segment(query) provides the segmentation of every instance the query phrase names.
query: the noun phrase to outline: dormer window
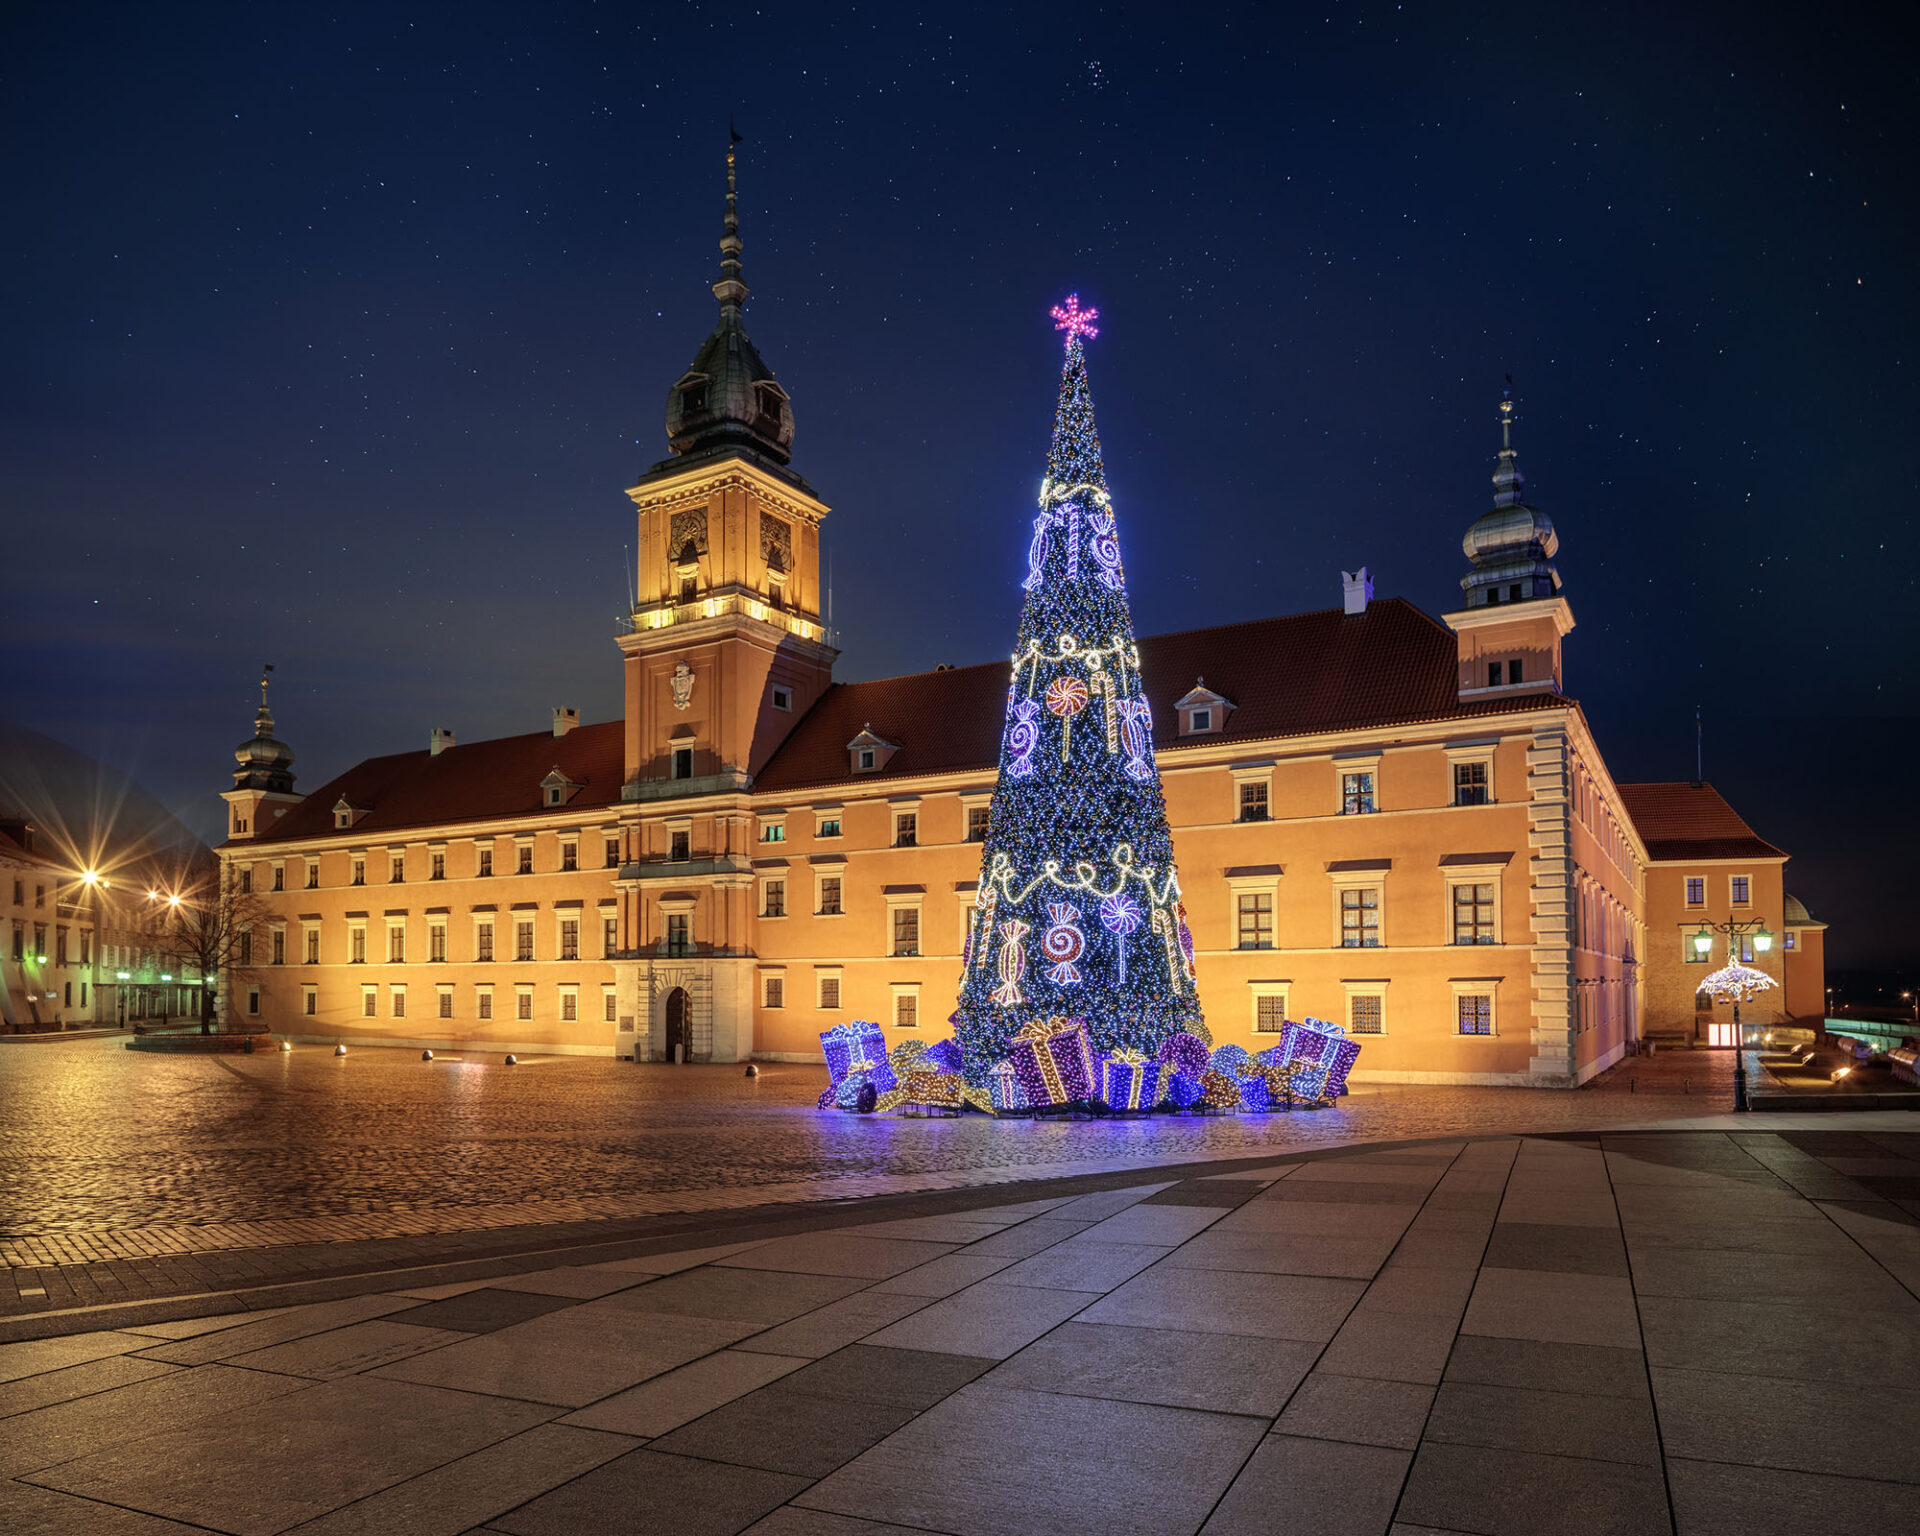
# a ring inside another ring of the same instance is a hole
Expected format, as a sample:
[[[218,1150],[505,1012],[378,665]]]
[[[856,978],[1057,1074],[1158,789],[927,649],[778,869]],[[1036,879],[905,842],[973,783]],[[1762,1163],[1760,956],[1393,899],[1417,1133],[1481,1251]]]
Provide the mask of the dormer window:
[[[1217,733],[1223,730],[1229,713],[1234,707],[1233,702],[1205,686],[1203,679],[1197,679],[1195,687],[1177,702],[1176,709],[1180,736]]]
[[[1209,708],[1190,710],[1188,728],[1190,733],[1210,732],[1213,728],[1213,711]]]
[[[338,830],[344,830],[352,827],[367,814],[369,808],[355,806],[343,796],[333,806],[334,827]]]
[[[688,417],[705,411],[707,404],[707,383],[703,380],[683,384],[680,390],[680,405],[683,418]]]
[[[774,686],[771,691],[771,701],[773,709],[790,712],[793,707],[792,692],[790,688],[782,686]]]
[[[876,754],[873,748],[862,748],[857,750],[856,757],[856,767],[860,770],[873,770],[876,766]]]
[[[873,732],[869,723],[848,745],[852,772],[876,772],[884,769],[891,758],[899,749],[898,745],[887,741]]]
[[[783,397],[776,388],[762,384],[755,391],[760,416],[755,427],[768,436],[777,438],[781,429]]]
[[[583,785],[568,778],[556,765],[541,782],[542,804],[546,807],[559,807],[569,802]]]

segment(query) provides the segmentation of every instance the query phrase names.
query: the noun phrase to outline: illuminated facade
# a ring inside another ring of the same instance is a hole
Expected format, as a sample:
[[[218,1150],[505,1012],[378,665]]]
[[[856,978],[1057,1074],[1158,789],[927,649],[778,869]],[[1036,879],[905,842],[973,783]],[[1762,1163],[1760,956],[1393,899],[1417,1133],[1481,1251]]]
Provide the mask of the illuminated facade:
[[[669,456],[628,490],[638,517],[637,607],[619,643],[625,675],[623,719],[584,726],[559,709],[549,731],[465,745],[436,730],[426,750],[366,761],[303,800],[267,716],[241,751],[222,858],[275,906],[261,964],[227,998],[292,1037],[617,1055],[645,1060],[820,1059],[818,1032],[854,1017],[933,1040],[949,1032],[1006,710],[1006,662],[864,683],[836,683],[822,611],[819,531],[830,509],[791,468],[792,405],[747,336],[731,169],[716,328],[668,395]],[[1215,1040],[1262,1049],[1290,1017],[1335,1020],[1365,1042],[1356,1080],[1577,1084],[1631,1050],[1682,961],[1664,909],[1669,874],[1562,681],[1562,642],[1573,627],[1548,518],[1526,504],[1505,404],[1492,510],[1468,529],[1462,607],[1436,620],[1401,599],[1375,600],[1365,570],[1348,577],[1337,609],[1142,639],[1138,647],[1207,1022]],[[1754,870],[1785,931],[1787,897]]]

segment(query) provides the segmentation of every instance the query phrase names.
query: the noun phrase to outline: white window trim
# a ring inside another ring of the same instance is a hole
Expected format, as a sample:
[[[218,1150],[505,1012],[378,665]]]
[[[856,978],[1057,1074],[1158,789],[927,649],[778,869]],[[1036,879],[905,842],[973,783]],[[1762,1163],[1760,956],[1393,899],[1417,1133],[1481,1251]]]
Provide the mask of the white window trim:
[[[762,920],[785,921],[792,915],[790,900],[792,893],[788,869],[763,873],[758,878],[758,918]],[[783,887],[783,910],[779,915],[766,912],[768,887],[776,884]]]
[[[784,1012],[788,1005],[786,999],[786,967],[781,965],[760,967],[759,1006],[765,1009],[778,1009]],[[768,983],[774,981],[780,982],[782,1001],[776,1005],[768,1000]]]
[[[1372,775],[1373,815],[1381,812],[1382,786],[1380,767],[1383,755],[1380,751],[1342,754],[1332,756],[1334,801],[1334,815],[1346,815],[1344,777],[1348,773],[1367,773]]]
[[[378,985],[371,983],[361,983],[361,1018],[378,1017]],[[368,1006],[370,998],[373,1006]]]
[[[770,844],[783,846],[787,841],[786,828],[788,813],[784,811],[761,814],[757,820],[757,842],[763,845]]]
[[[1226,878],[1229,894],[1228,914],[1229,928],[1229,947],[1236,953],[1252,954],[1270,952],[1279,948],[1279,926],[1278,875],[1232,876]],[[1270,898],[1270,944],[1264,949],[1242,949],[1240,945],[1240,898],[1264,895]]]
[[[1498,988],[1501,977],[1455,978],[1449,980],[1450,996],[1449,1031],[1453,1038],[1465,1040],[1492,1040],[1500,1037]],[[1462,1034],[1458,1026],[1458,1001],[1462,995],[1486,995],[1489,999],[1489,1033],[1485,1036]]]
[[[1684,910],[1704,911],[1708,904],[1707,892],[1709,882],[1706,876],[1687,876],[1681,875],[1683,904]],[[1701,899],[1697,902],[1690,899],[1687,893],[1687,887],[1694,879],[1699,881],[1701,892]]]
[[[831,919],[844,918],[847,914],[847,891],[845,871],[846,865],[814,869],[815,898],[814,903],[814,916]],[[824,882],[828,879],[838,880],[840,884],[840,909],[836,912],[822,911],[824,898]]]
[[[385,949],[379,963],[388,964],[403,964],[410,963],[405,959],[407,934],[407,917],[386,917],[383,922],[387,936]],[[396,961],[393,957],[393,935],[397,931],[400,935],[402,959]]]
[[[405,1006],[408,988],[406,983],[389,983],[388,990],[389,1018],[402,1018],[407,1017]]]
[[[492,1022],[496,1019],[492,1006],[495,989],[494,984],[490,982],[474,983],[474,995],[475,1017],[477,1021]],[[484,997],[486,1005],[483,1013],[481,1001]]]
[[[535,1011],[530,1005],[526,1018],[522,1016],[520,1004],[522,998],[527,999],[531,1005],[536,990],[534,984],[528,983],[514,983],[515,1005],[514,1021],[519,1022],[534,1022]]]
[[[794,690],[791,684],[771,684],[769,693],[770,703],[772,708],[786,712],[792,712]],[[784,575],[779,579],[784,582]]]
[[[840,831],[830,836],[843,838],[845,834],[844,819],[844,804],[817,805],[813,809],[814,823],[814,835],[817,839],[829,835],[823,832],[824,824],[830,821],[838,823]]]
[[[1343,980],[1341,984],[1343,991],[1343,1024],[1347,1029],[1351,1038],[1361,1041],[1386,1037],[1391,1031],[1391,1017],[1386,996],[1391,982],[1387,980],[1371,980],[1349,981]],[[1357,997],[1378,997],[1380,1001],[1381,1027],[1378,1034],[1357,1034],[1352,1029],[1352,1002]]]
[[[1444,868],[1444,919],[1445,943],[1450,947],[1469,949],[1479,948],[1490,949],[1505,945],[1503,888],[1506,865],[1500,864],[1483,866],[1451,865]],[[1489,945],[1454,945],[1454,890],[1457,885],[1491,884],[1493,888],[1493,913],[1494,943]]]
[[[617,1022],[617,985],[612,983],[601,983],[602,1017],[600,1022],[612,1024]]]
[[[366,935],[370,924],[366,918],[350,918],[345,920],[348,931],[348,943],[346,959],[349,964],[353,963],[353,954],[355,946],[354,936],[357,931],[361,937],[359,946],[363,956],[361,963],[369,964],[376,963],[368,952]]]
[[[1387,914],[1386,887],[1389,870],[1364,870],[1360,871],[1330,871],[1328,877],[1332,887],[1331,900],[1333,917],[1331,947],[1341,953],[1369,952],[1365,946],[1357,950],[1347,949],[1342,943],[1343,936],[1341,894],[1347,888],[1378,888],[1377,931],[1379,943],[1371,948],[1383,950],[1389,946]]]
[[[1448,806],[1456,806],[1453,769],[1460,764],[1482,763],[1486,766],[1487,792],[1487,804],[1497,803],[1498,799],[1494,765],[1497,742],[1464,743],[1446,747]],[[1379,786],[1376,777],[1376,801]]]
[[[1754,886],[1754,877],[1748,871],[1728,872],[1727,881],[1727,895],[1729,907],[1735,909],[1749,909],[1756,906]],[[1734,899],[1734,881],[1742,879],[1747,882],[1747,898],[1743,903]]]
[[[895,982],[890,984],[890,1006],[888,1027],[920,1029],[924,1024],[919,1009],[922,986],[917,982]],[[915,1023],[909,1026],[898,1023],[899,1000],[904,997],[912,997],[915,1007]]]
[[[569,921],[575,922],[575,955],[571,963],[577,963],[586,959],[587,934],[584,919],[584,908],[556,908],[553,915],[554,960],[564,960],[563,943],[563,924]]]
[[[318,985],[313,983],[304,983],[300,985],[301,999],[301,1017],[318,1017]],[[313,1007],[308,1007],[310,1000]]]
[[[843,966],[834,965],[830,966],[818,966],[814,967],[815,987],[814,992],[815,1010],[836,1013],[845,1013],[848,1009]],[[829,980],[837,984],[839,995],[838,1004],[830,1008],[823,1000],[823,986]]]
[[[1259,1002],[1267,997],[1280,999],[1282,1017],[1288,1016],[1288,1005],[1292,984],[1290,979],[1249,982],[1249,999],[1248,1032],[1259,1039],[1276,1032],[1259,1030]]]

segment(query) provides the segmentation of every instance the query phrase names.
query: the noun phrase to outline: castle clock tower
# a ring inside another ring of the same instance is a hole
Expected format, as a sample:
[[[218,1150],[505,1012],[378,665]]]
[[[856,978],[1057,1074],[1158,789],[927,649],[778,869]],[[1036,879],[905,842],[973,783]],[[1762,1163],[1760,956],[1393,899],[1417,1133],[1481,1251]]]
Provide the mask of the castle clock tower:
[[[624,658],[624,802],[617,1052],[644,1060],[741,1060],[753,1051],[758,833],[748,795],[755,775],[830,683],[835,652],[823,624],[818,529],[829,509],[789,465],[794,423],[790,401],[745,331],[734,140],[729,149],[716,326],[668,394],[665,426],[671,452],[627,491],[638,513],[637,599],[629,632],[618,638]]]

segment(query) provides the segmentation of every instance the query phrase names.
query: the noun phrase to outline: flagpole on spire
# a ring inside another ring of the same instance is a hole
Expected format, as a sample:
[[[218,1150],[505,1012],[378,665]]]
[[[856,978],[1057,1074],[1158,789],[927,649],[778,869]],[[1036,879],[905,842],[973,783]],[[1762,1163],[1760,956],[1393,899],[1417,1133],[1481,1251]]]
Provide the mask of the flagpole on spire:
[[[750,293],[741,276],[742,269],[741,254],[743,247],[738,230],[736,167],[737,147],[743,140],[730,116],[727,156],[727,187],[722,236],[719,243],[721,253],[720,278],[712,288],[724,311],[738,310]]]

